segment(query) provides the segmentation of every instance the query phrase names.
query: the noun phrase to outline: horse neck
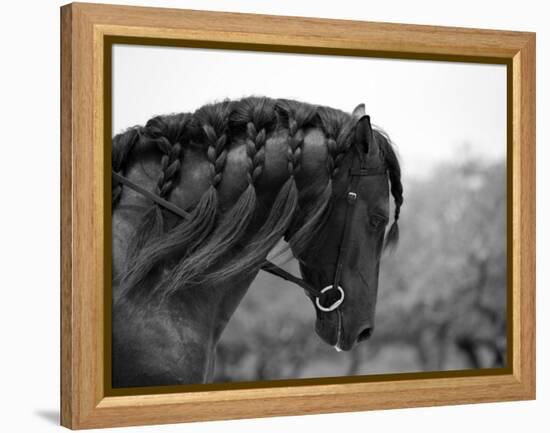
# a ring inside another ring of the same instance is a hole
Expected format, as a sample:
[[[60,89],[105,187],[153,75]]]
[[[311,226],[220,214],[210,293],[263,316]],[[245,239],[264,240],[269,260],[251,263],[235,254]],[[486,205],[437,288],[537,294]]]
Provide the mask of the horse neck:
[[[292,225],[296,211],[306,209],[323,194],[325,202],[331,199],[332,189],[326,166],[328,156],[326,139],[321,129],[311,128],[304,133],[301,149],[300,169],[290,177],[288,147],[289,135],[287,130],[278,130],[266,138],[261,175],[250,184],[250,158],[247,152],[247,141],[241,137],[234,138],[227,146],[223,175],[214,188],[212,165],[203,149],[196,145],[186,146],[183,150],[178,178],[166,199],[180,208],[190,211],[199,208],[202,213],[190,224],[197,223],[191,235],[201,235],[200,230],[206,235],[217,232],[214,220],[223,221],[224,217],[232,215],[235,221],[229,221],[229,230],[246,218],[251,220],[242,225],[239,236],[233,237],[222,245],[226,249],[244,245],[253,238],[266,220],[271,218],[271,223],[264,234],[268,241],[262,244],[263,239],[255,239],[263,246],[254,252],[256,260],[252,264],[261,262],[270,250],[279,240]],[[122,271],[124,267],[124,254],[128,249],[128,241],[137,230],[139,235],[139,225],[143,215],[152,205],[149,199],[125,187],[113,218],[113,233],[121,235],[118,261],[113,264],[114,271]],[[132,181],[151,191],[160,190],[158,178],[164,178],[160,155],[150,151],[141,159],[139,153],[129,162],[125,175]],[[189,223],[165,211],[162,215],[157,205],[156,211],[162,220],[160,230],[168,231],[170,227],[180,223],[184,225]],[[203,259],[219,250],[215,244],[210,243],[212,249]],[[199,260],[196,268],[204,271],[204,260]],[[144,266],[150,266],[146,256],[143,261]],[[239,206],[243,207],[240,212],[234,212]],[[209,223],[201,225],[202,220]],[[223,273],[217,276],[229,276]]]
[[[171,297],[169,302],[159,305],[142,301],[138,298],[126,297],[124,302],[115,302],[113,312],[113,377],[117,386],[136,386],[181,383],[198,383],[211,381],[216,345],[225,326],[247,290],[254,276],[250,276],[245,280],[232,280],[223,285],[207,287],[189,287]],[[114,209],[112,218],[113,230],[112,250],[113,254],[113,294],[116,299],[121,288],[120,279],[127,259],[128,241],[139,224],[141,216],[152,205],[143,197],[126,188],[120,201]],[[142,163],[132,165],[127,174],[133,181],[153,191],[155,176],[150,175],[158,169],[158,164],[151,161],[141,161]],[[149,290],[159,285],[170,266],[162,266],[140,283]],[[142,383],[143,376],[152,383]],[[176,221],[166,221],[169,226]]]
[[[131,301],[116,304],[113,313],[113,386],[173,385],[179,383],[206,383],[211,381],[214,371],[215,349],[224,328],[251,282],[235,282],[230,292],[219,287],[207,289],[203,287],[190,288],[170,298],[172,302],[160,308],[150,305],[137,306]]]

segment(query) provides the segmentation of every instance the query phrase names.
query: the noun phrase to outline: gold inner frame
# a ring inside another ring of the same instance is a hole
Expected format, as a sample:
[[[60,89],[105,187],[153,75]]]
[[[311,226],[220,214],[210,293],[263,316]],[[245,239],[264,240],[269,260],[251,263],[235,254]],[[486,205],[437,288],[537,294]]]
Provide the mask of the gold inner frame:
[[[513,319],[511,304],[511,289],[512,263],[510,259],[511,237],[510,217],[513,199],[510,184],[512,170],[511,139],[511,94],[511,71],[512,65],[510,61],[497,58],[482,58],[467,56],[426,55],[422,56],[410,55],[398,56],[385,52],[354,49],[329,49],[262,44],[217,42],[162,38],[103,35],[103,110],[105,194],[104,205],[106,214],[105,223],[105,274],[104,285],[105,289],[104,310],[104,388],[106,396],[119,396],[202,391],[299,386],[379,382],[393,380],[464,377],[508,374],[513,371],[512,343],[513,339],[512,327]],[[507,343],[506,366],[498,368],[471,369],[425,372],[410,372],[383,374],[313,378],[233,382],[229,383],[195,384],[137,387],[112,388],[111,383],[112,362],[111,351],[111,329],[112,325],[111,302],[112,294],[111,279],[111,176],[112,106],[112,49],[115,44],[127,45],[222,49],[232,51],[248,51],[280,53],[328,55],[415,60],[457,62],[479,64],[501,64],[506,66],[507,82],[507,123],[506,169],[507,187],[507,289]]]

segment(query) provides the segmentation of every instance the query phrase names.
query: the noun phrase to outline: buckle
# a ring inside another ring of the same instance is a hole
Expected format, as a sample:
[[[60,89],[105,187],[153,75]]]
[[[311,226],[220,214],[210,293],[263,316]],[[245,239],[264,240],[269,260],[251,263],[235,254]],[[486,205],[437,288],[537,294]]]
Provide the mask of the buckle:
[[[347,200],[349,204],[352,204],[356,201],[357,195],[355,192],[348,192],[347,196]]]
[[[329,312],[334,310],[338,308],[342,303],[344,299],[345,295],[344,291],[343,290],[340,286],[335,287],[339,292],[340,296],[341,297],[327,307],[322,306],[320,302],[320,298],[316,296],[315,301],[316,305],[319,310],[325,312]],[[335,288],[334,287],[333,285],[329,285],[321,290],[321,294],[325,293]]]

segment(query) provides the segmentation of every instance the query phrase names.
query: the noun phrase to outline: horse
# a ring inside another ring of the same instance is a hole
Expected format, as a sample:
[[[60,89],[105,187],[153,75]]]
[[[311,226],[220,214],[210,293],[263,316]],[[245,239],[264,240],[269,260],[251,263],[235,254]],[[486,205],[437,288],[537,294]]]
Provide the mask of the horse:
[[[316,311],[315,331],[321,339],[338,350],[348,351],[371,336],[373,330],[380,261],[385,247],[394,248],[399,238],[398,221],[403,198],[400,164],[390,139],[382,130],[373,127],[362,103],[351,113],[298,101],[255,96],[203,105],[194,112],[154,116],[143,126],[134,126],[112,138],[112,388],[207,383],[212,381],[217,344],[224,329],[258,272],[262,269],[301,285]],[[302,278],[295,277],[266,259],[268,255],[283,238],[298,262]],[[394,201],[393,221],[390,227],[390,192]]]

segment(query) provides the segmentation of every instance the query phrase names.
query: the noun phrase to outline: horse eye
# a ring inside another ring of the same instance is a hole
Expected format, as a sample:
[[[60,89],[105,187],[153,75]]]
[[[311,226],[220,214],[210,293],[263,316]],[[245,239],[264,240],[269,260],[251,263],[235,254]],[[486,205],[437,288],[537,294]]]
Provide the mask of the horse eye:
[[[369,219],[369,224],[372,229],[379,229],[385,225],[386,223],[386,218],[383,217],[379,215],[371,215]]]

